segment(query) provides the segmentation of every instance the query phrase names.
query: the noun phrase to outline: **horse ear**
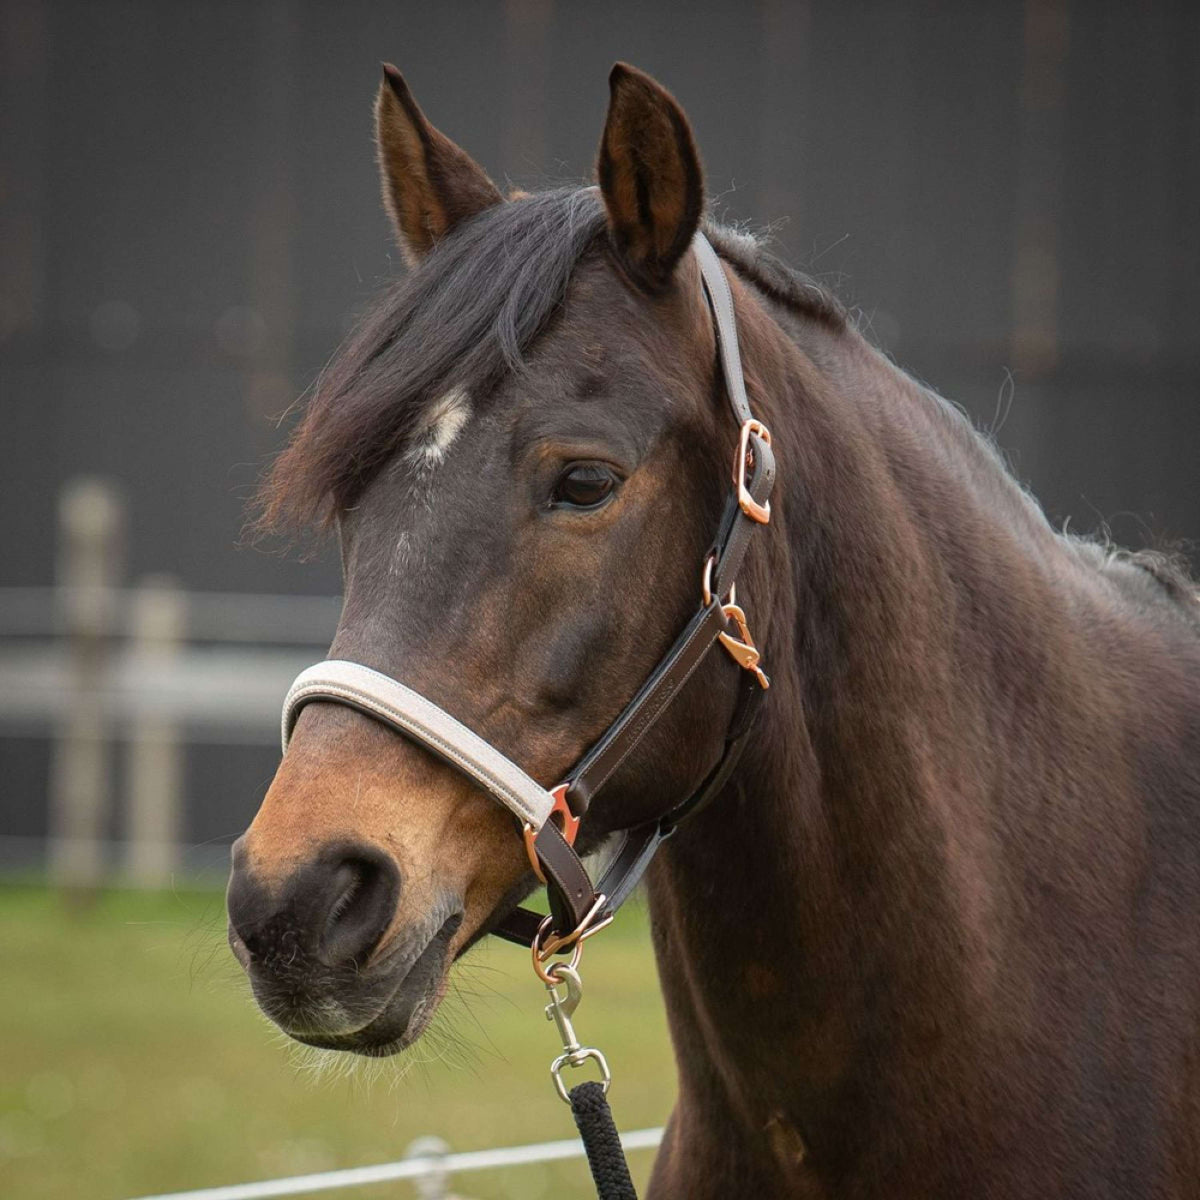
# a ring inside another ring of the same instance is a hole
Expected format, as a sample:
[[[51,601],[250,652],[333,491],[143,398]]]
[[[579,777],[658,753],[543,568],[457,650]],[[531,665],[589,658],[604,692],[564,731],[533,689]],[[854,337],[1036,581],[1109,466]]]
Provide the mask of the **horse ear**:
[[[400,72],[391,64],[384,64],[384,77],[376,101],[376,137],[384,206],[394,224],[398,241],[410,262],[415,263],[459,222],[502,201],[501,195],[483,169],[464,151],[429,122],[417,104]]]
[[[703,185],[701,165],[687,118],[675,99],[651,77],[624,63],[616,63],[610,75],[610,103],[598,155],[597,176],[607,212],[610,237],[625,271],[637,285],[652,293],[666,289],[675,266],[688,247],[702,217]]]

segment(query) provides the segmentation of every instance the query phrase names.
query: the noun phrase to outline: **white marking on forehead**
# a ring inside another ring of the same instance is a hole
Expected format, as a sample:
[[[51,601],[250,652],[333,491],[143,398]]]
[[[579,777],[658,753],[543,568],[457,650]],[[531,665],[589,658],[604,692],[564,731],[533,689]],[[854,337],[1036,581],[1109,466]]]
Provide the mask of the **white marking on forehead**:
[[[431,404],[418,427],[415,442],[405,456],[412,465],[428,469],[438,465],[444,458],[447,451],[467,423],[472,413],[470,397],[462,386],[451,389]]]

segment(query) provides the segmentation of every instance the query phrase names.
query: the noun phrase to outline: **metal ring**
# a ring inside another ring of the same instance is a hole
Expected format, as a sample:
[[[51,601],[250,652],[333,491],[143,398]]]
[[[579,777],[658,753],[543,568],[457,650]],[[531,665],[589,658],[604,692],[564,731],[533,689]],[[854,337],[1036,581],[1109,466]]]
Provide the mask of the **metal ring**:
[[[607,902],[607,897],[600,892],[578,926],[571,933],[561,936],[550,936],[540,950],[539,957],[543,962],[553,955],[564,951],[566,947],[577,941],[582,941],[598,932],[612,922],[615,914],[610,914],[602,920],[595,921]]]
[[[531,944],[531,952],[533,968],[539,979],[548,986],[554,986],[559,982],[553,973],[554,965],[548,970],[541,965],[553,951],[544,951],[541,946],[542,938],[549,929],[553,919],[552,915],[547,915],[540,924]],[[578,966],[582,955],[583,938],[578,936],[571,942],[572,948],[571,957],[567,965],[573,970]],[[564,948],[567,943],[562,943]]]
[[[593,1047],[583,1047],[572,1053],[563,1053],[551,1063],[550,1072],[560,1098],[566,1103],[570,1104],[570,1097],[561,1075],[562,1070],[566,1066],[577,1068],[584,1065],[589,1058],[596,1062],[600,1068],[602,1089],[606,1096],[611,1085],[611,1073],[605,1057],[601,1051]]]
[[[705,607],[711,604],[713,599],[711,588],[711,580],[713,568],[716,560],[715,552],[709,554],[704,565],[702,579],[702,600]],[[736,582],[732,582],[730,586],[728,603],[736,604]]]
[[[610,913],[601,920],[595,919],[603,910],[608,898],[602,893],[597,895],[593,904],[576,929],[569,934],[561,937],[551,936],[541,945],[553,918],[548,914],[540,924],[531,946],[535,972],[544,983],[551,983],[558,963],[544,971],[541,964],[554,955],[563,952],[569,947],[574,947],[568,966],[573,969],[577,966],[582,953],[582,943],[612,923],[616,913]]]

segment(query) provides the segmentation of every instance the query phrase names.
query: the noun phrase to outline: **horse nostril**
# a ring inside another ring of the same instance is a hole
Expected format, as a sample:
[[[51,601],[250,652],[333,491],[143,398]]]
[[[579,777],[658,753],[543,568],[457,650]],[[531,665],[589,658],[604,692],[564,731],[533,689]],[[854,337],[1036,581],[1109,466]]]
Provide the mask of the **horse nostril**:
[[[231,945],[243,967],[270,974],[312,959],[330,968],[346,965],[364,966],[388,929],[398,904],[401,887],[400,872],[390,856],[369,845],[342,842],[328,845],[315,857],[282,880],[270,881],[253,868],[243,848],[236,848],[227,899]]]
[[[325,892],[329,905],[319,941],[321,956],[330,966],[351,961],[362,967],[377,947],[392,920],[399,899],[400,875],[389,856],[362,846],[347,853],[333,867]]]

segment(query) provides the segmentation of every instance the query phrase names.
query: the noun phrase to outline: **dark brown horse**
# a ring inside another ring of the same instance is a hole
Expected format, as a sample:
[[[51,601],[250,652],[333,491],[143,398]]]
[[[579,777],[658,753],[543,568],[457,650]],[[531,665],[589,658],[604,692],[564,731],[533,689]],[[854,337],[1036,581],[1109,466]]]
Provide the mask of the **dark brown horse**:
[[[679,1098],[653,1178],[656,1197],[1200,1197],[1200,609],[1189,581],[1169,562],[1059,535],[963,416],[872,349],[831,297],[747,239],[708,225],[734,289],[750,398],[773,434],[779,471],[771,520],[752,547],[738,588],[773,679],[739,768],[721,795],[668,842],[648,875],[654,939],[679,1068]],[[721,511],[734,439],[690,240],[704,214],[701,169],[684,113],[651,79],[618,66],[599,155],[599,187],[504,200],[482,169],[427,121],[392,68],[377,101],[384,199],[414,270],[383,299],[320,380],[303,421],[264,488],[266,523],[336,522],[345,568],[345,607],[331,653],[372,665],[432,698],[549,786],[591,745],[639,686],[698,603],[698,568]],[[230,936],[265,1011],[300,1041],[372,1055],[399,1051],[426,1028],[455,959],[489,931],[535,883],[510,814],[424,750],[362,714],[321,702],[306,707],[262,808],[235,852]],[[732,714],[731,659],[711,654],[584,820],[581,846],[660,813],[689,792],[717,758]]]

